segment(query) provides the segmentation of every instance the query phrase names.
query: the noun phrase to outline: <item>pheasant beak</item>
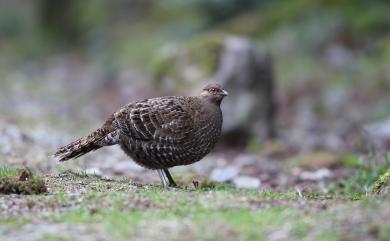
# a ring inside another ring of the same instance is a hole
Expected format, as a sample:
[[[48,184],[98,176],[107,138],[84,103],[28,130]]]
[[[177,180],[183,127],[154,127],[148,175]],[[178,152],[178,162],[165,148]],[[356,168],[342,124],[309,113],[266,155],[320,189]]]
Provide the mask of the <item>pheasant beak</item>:
[[[226,90],[222,90],[220,94],[223,96],[228,96],[228,92]]]

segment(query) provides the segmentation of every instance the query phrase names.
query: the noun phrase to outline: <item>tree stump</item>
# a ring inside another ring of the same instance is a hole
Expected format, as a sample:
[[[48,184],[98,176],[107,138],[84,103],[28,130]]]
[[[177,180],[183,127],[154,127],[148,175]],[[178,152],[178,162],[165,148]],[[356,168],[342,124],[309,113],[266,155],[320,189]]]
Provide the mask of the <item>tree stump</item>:
[[[224,125],[223,134],[228,144],[239,145],[246,143],[249,137],[254,136],[265,138],[272,138],[276,136],[275,123],[275,118],[276,108],[274,94],[274,77],[272,56],[268,53],[257,53],[248,39],[240,37],[229,37],[224,43],[220,56],[219,66],[214,76],[212,77],[213,81],[221,83],[229,92],[229,97],[225,99],[222,107],[224,115]]]

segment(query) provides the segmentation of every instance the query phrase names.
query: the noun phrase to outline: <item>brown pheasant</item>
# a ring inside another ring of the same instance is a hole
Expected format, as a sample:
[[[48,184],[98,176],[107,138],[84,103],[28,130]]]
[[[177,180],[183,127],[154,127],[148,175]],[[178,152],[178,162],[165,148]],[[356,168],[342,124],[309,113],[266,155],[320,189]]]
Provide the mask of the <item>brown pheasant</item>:
[[[119,144],[124,152],[140,165],[150,169],[157,169],[164,187],[177,186],[167,169],[175,166],[191,164],[200,160],[211,151],[220,136],[222,124],[222,113],[220,106],[223,99],[228,93],[218,84],[208,84],[202,91],[199,96],[186,97],[180,96],[159,97],[130,103],[123,107],[106,121],[103,126],[90,134],[58,149],[54,156],[59,158],[59,161],[64,161],[78,157],[102,147]]]

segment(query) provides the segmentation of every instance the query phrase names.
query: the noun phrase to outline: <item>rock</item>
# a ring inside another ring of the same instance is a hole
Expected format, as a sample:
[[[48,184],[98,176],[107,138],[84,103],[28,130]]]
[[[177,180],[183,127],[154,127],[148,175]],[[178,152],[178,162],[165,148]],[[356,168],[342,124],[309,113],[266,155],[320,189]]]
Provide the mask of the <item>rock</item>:
[[[235,158],[234,162],[237,166],[241,168],[241,167],[248,166],[252,166],[256,164],[256,162],[258,162],[259,157],[255,155],[240,155]]]
[[[14,155],[14,147],[18,145],[22,145],[24,141],[28,140],[29,139],[26,134],[21,131],[18,127],[12,124],[5,123],[3,124],[2,122],[0,129],[0,154],[2,154],[8,156],[8,157]]]
[[[296,163],[298,166],[311,170],[317,170],[323,168],[329,168],[336,165],[338,162],[340,158],[335,154],[330,152],[322,151],[318,151],[316,152],[311,152],[303,154],[297,155],[299,156],[294,157],[292,161]]]
[[[289,240],[289,231],[285,229],[277,229],[279,230],[272,231],[268,236],[268,240],[271,241],[278,241]]]
[[[101,176],[99,177],[103,176],[103,172],[98,168],[94,167],[90,168],[87,168],[85,171],[86,174],[88,175]]]
[[[24,133],[15,125],[10,124],[8,125],[2,129],[2,137],[6,137],[7,138],[14,143],[21,143],[26,140],[29,140],[28,136]]]
[[[390,148],[390,119],[383,120],[385,121],[369,124],[365,126],[364,127],[364,131],[365,130],[369,137],[371,142],[375,143],[376,145],[385,149],[386,149]]]
[[[376,182],[374,184],[372,190],[372,194],[376,195],[385,196],[389,194],[390,194],[390,169],[388,169],[384,174],[380,176]]]
[[[273,61],[271,56],[265,49],[258,51],[248,38],[233,36],[225,39],[222,50],[220,54],[219,65],[216,72],[212,78],[214,81],[222,83],[227,90],[232,90],[222,106],[224,113],[224,133],[229,134],[234,137],[233,139],[240,143],[230,143],[235,145],[245,143],[245,140],[239,140],[245,136],[250,137],[254,134],[258,137],[275,137],[275,132],[274,121],[276,108],[275,104],[274,93]]]
[[[247,176],[238,176],[233,179],[233,183],[237,188],[248,189],[256,189],[260,187],[261,183],[262,182],[258,179],[253,177]]]
[[[238,172],[239,172],[237,168],[232,166],[228,167],[222,168],[215,168],[210,175],[210,179],[213,181],[220,182],[225,182],[230,180],[237,176]]]
[[[200,88],[204,85],[203,81],[215,73],[218,65],[219,56],[224,44],[224,35],[216,34],[210,34],[201,37],[197,37],[196,41],[190,41],[185,44],[177,45],[168,44],[164,46],[156,53],[154,58],[151,62],[150,70],[154,80],[161,91],[167,94],[196,94],[193,91]]]
[[[194,163],[193,165],[182,166],[175,168],[180,170],[185,168],[193,170],[196,174],[201,175],[210,171],[208,170],[212,170],[217,167],[222,166],[227,166],[227,160],[223,157],[222,156],[215,153],[211,153],[202,159],[202,161]]]
[[[311,172],[309,171],[304,171],[300,174],[299,178],[304,181],[318,181],[333,177],[333,174],[329,169],[323,168],[316,171]]]
[[[335,67],[342,69],[351,66],[356,60],[356,56],[354,56],[352,51],[351,51],[347,48],[341,45],[337,44],[332,44],[334,45],[329,46],[325,51],[324,57],[327,62]]]

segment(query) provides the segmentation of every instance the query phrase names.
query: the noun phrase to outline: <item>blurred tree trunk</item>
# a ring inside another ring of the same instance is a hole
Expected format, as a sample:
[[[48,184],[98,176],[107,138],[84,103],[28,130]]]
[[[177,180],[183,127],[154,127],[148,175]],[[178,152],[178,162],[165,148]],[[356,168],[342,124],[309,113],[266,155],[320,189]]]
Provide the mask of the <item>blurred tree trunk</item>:
[[[265,51],[263,53],[255,51],[251,43],[247,38],[236,37],[232,37],[225,40],[224,46],[220,55],[220,59],[219,66],[213,78],[214,81],[222,83],[229,92],[229,96],[224,102],[222,106],[224,110],[224,130],[225,140],[234,141],[234,143],[225,143],[229,145],[245,145],[251,136],[256,136],[262,138],[273,138],[276,136],[275,123],[275,117],[276,109],[274,93],[274,80],[273,63],[271,55]]]

